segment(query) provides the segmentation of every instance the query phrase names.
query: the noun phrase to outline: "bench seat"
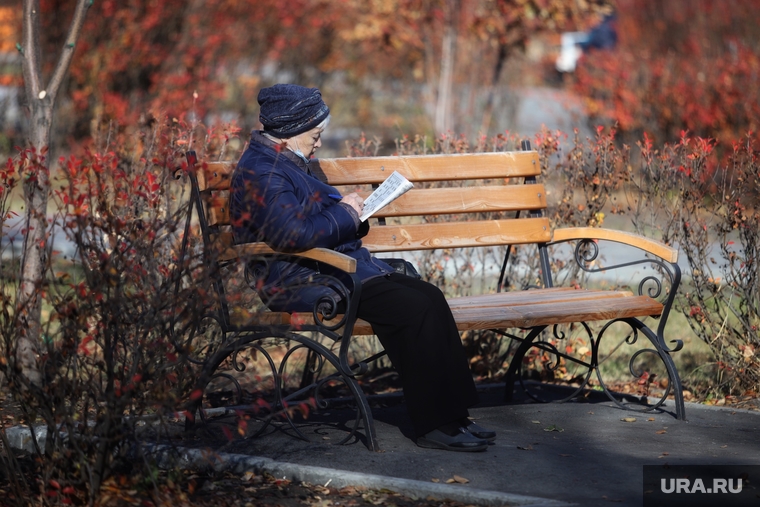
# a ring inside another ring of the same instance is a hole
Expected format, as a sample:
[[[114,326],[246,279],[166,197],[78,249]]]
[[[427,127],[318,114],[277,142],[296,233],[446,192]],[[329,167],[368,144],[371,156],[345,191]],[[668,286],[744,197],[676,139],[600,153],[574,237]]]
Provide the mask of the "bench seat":
[[[581,322],[605,321],[623,318],[646,316],[658,317],[662,312],[664,305],[648,296],[639,296],[625,290],[593,290],[570,288],[548,288],[451,298],[447,299],[460,331],[490,329],[524,328]],[[264,312],[248,318],[265,319],[272,323],[299,326],[315,324],[311,314],[294,314],[273,312],[268,316]],[[371,324],[361,319],[356,319],[352,335],[373,335]],[[343,316],[339,315],[334,319],[324,323],[338,322]]]

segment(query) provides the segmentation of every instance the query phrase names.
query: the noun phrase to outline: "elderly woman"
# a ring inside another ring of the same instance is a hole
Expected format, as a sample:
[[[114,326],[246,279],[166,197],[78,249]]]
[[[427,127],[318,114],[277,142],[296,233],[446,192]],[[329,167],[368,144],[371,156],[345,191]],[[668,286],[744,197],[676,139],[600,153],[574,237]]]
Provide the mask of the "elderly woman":
[[[329,110],[318,89],[289,84],[279,84],[260,90],[258,97],[263,131],[254,131],[233,175],[230,206],[236,243],[263,241],[275,250],[295,252],[317,247],[332,249],[357,259],[357,272],[363,282],[357,316],[370,323],[402,380],[406,405],[420,446],[458,451],[482,451],[497,435],[468,420],[468,408],[477,402],[477,394],[453,316],[441,291],[431,284],[396,272],[383,261],[372,256],[362,245],[361,239],[369,229],[368,223],[359,220],[364,200],[355,192],[340,198],[337,190],[314,177],[310,170],[310,158],[321,145],[321,135],[329,121]],[[278,261],[264,270],[259,292],[269,308],[279,311],[310,311],[321,297],[335,294],[330,288],[297,283],[308,280],[315,272],[308,266]]]

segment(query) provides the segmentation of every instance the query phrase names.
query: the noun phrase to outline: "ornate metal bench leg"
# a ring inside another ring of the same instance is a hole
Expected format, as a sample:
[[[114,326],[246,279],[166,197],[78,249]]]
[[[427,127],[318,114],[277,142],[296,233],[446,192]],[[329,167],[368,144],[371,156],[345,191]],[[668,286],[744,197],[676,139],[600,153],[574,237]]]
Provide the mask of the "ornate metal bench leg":
[[[663,350],[661,345],[661,341],[649,328],[641,326],[641,330],[655,347],[662,361],[666,368],[671,385],[674,398],[674,403],[676,411],[676,416],[678,420],[685,420],[685,408],[682,383],[676,367],[672,357],[669,353]]]
[[[355,378],[346,379],[346,381],[359,406],[360,413],[362,417],[366,434],[367,446],[370,451],[380,451],[380,449],[376,433],[371,409],[364,393]]]
[[[196,420],[202,408],[201,405],[201,398],[190,403],[186,407],[185,431],[190,431],[195,428]]]
[[[668,377],[668,383],[667,387],[657,401],[652,404],[648,402],[648,393],[643,399],[646,403],[643,408],[635,409],[628,403],[621,400],[612,392],[608,388],[603,380],[601,370],[597,367],[597,377],[600,385],[609,399],[621,408],[646,412],[660,408],[666,401],[669,395],[673,394],[677,420],[685,420],[685,411],[682,386],[674,361],[668,352],[663,346],[663,340],[641,321],[635,318],[624,318],[608,322],[598,334],[597,349],[594,354],[598,353],[598,346],[605,332],[613,325],[617,323],[623,323],[629,326],[635,332],[624,340],[630,345],[637,343],[637,335],[639,331],[646,337],[654,348],[641,348],[631,355],[628,368],[633,377],[639,379],[639,383],[646,382],[648,377],[647,366],[639,370],[634,364],[649,353],[659,359],[664,367]]]
[[[665,352],[661,352],[661,356],[663,357],[663,361],[666,366],[670,380],[673,382],[673,388],[674,402],[676,410],[676,416],[678,420],[686,420],[685,415],[685,409],[682,384],[676,368],[670,355]]]
[[[548,326],[538,326],[531,329],[530,333],[524,339],[516,351],[511,361],[505,376],[505,384],[504,401],[509,402],[513,400],[513,394],[515,382],[520,379],[517,378],[521,363],[525,355],[533,345],[533,340]]]
[[[327,348],[318,342],[301,335],[290,333],[280,333],[261,332],[241,335],[220,347],[204,362],[193,389],[204,393],[212,379],[224,374],[217,371],[224,361],[230,359],[236,364],[235,354],[247,348],[253,348],[265,354],[274,379],[274,401],[271,405],[273,410],[282,410],[283,419],[300,439],[310,440],[298,427],[286,408],[299,404],[304,393],[314,390],[314,398],[319,400],[319,387],[330,379],[339,380],[349,391],[356,405],[357,412],[354,427],[342,442],[348,441],[355,433],[359,423],[363,423],[366,442],[369,451],[379,451],[379,447],[371,410],[365,395],[355,377],[341,373],[339,358]],[[294,393],[285,396],[283,379],[287,376],[284,369],[289,357],[298,349],[305,350],[305,366],[297,381],[299,386]],[[299,343],[283,356],[279,369],[257,342],[268,338],[284,338]],[[201,408],[202,396],[187,403],[186,408],[192,413],[202,415]],[[320,380],[318,375],[326,361],[335,368],[336,372]],[[254,436],[259,435],[272,419],[266,419],[263,427]],[[193,424],[188,417],[185,428],[191,428]],[[242,405],[239,409],[246,410]],[[242,371],[244,366],[237,370]]]
[[[348,388],[357,404],[357,409],[364,425],[366,442],[367,447],[371,451],[379,451],[380,447],[377,438],[372,412],[366,397],[357,380],[352,376],[341,373],[340,360],[332,353],[318,342],[300,337],[296,339],[310,350],[307,356],[307,362],[316,362],[317,356],[320,355],[329,361],[337,371],[337,373]]]
[[[317,362],[317,354],[313,350],[309,349],[303,370],[300,384],[300,388],[304,388],[314,383],[315,380],[314,369]]]

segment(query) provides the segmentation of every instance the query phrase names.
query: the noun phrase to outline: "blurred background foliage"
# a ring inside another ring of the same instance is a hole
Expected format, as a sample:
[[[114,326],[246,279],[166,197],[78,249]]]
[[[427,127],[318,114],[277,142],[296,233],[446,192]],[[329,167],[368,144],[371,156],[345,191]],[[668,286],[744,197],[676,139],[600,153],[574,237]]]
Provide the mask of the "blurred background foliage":
[[[605,0],[310,0],[245,2],[238,0],[169,0],[161,2],[103,0],[92,4],[71,68],[66,101],[62,98],[56,120],[56,144],[69,147],[95,139],[116,123],[123,129],[166,116],[209,123],[234,121],[247,129],[256,127],[258,111],[256,96],[260,87],[284,81],[320,87],[333,110],[333,135],[344,140],[365,130],[384,139],[389,147],[400,133],[426,134],[447,131],[476,136],[480,130],[502,130],[510,126],[503,121],[514,86],[542,83],[551,51],[535,50],[533,60],[525,55],[529,45],[542,44],[541,34],[589,28],[613,10]],[[65,36],[74,2],[65,0],[42,0],[46,63],[51,67]],[[6,86],[22,86],[15,41],[20,40],[20,7],[10,5],[0,11],[6,42],[2,49],[8,63],[2,70]]]
[[[756,140],[760,117],[759,83],[760,73],[760,27],[752,21],[760,6],[760,2],[752,0],[677,0],[665,2],[642,0],[618,0],[618,44],[614,50],[590,52],[582,59],[572,81],[572,89],[583,97],[589,119],[593,122],[616,123],[629,139],[640,140],[645,132],[657,143],[678,141],[684,129],[697,136],[716,139],[725,148],[751,131]]]
[[[583,106],[578,122],[616,124],[624,140],[639,140],[643,132],[662,142],[679,139],[681,130],[726,143],[758,128],[759,29],[755,20],[760,0],[492,0],[258,0],[255,5],[239,0],[168,0],[160,2],[103,0],[92,4],[71,70],[66,97],[60,101],[54,138],[58,147],[74,147],[166,116],[206,123],[235,122],[246,130],[257,127],[257,91],[263,86],[285,81],[320,87],[333,111],[331,154],[344,155],[343,140],[359,138],[361,131],[380,138],[382,151],[393,152],[395,139],[404,134],[427,135],[451,132],[471,138],[516,129],[516,111],[525,88],[548,87],[567,92],[555,100],[581,99]],[[4,153],[23,136],[23,94],[16,42],[20,39],[20,7],[14,2],[0,3],[0,80],[6,112],[2,126]],[[67,0],[42,0],[46,63],[51,67],[65,36],[74,2]],[[596,34],[604,20],[611,20],[612,40],[578,39],[573,50],[580,54],[574,72],[559,72],[556,65],[562,33]]]

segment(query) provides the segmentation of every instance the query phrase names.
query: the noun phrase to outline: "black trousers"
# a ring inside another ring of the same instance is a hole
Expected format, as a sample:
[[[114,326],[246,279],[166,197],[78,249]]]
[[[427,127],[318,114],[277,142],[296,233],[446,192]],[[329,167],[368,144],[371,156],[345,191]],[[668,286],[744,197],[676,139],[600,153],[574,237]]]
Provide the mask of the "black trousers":
[[[478,396],[456,325],[443,293],[432,284],[404,275],[394,273],[381,277],[370,279],[363,284],[357,316],[370,323],[402,380],[405,401],[416,435],[421,436],[444,424],[456,421],[468,416],[468,408],[478,402]]]

